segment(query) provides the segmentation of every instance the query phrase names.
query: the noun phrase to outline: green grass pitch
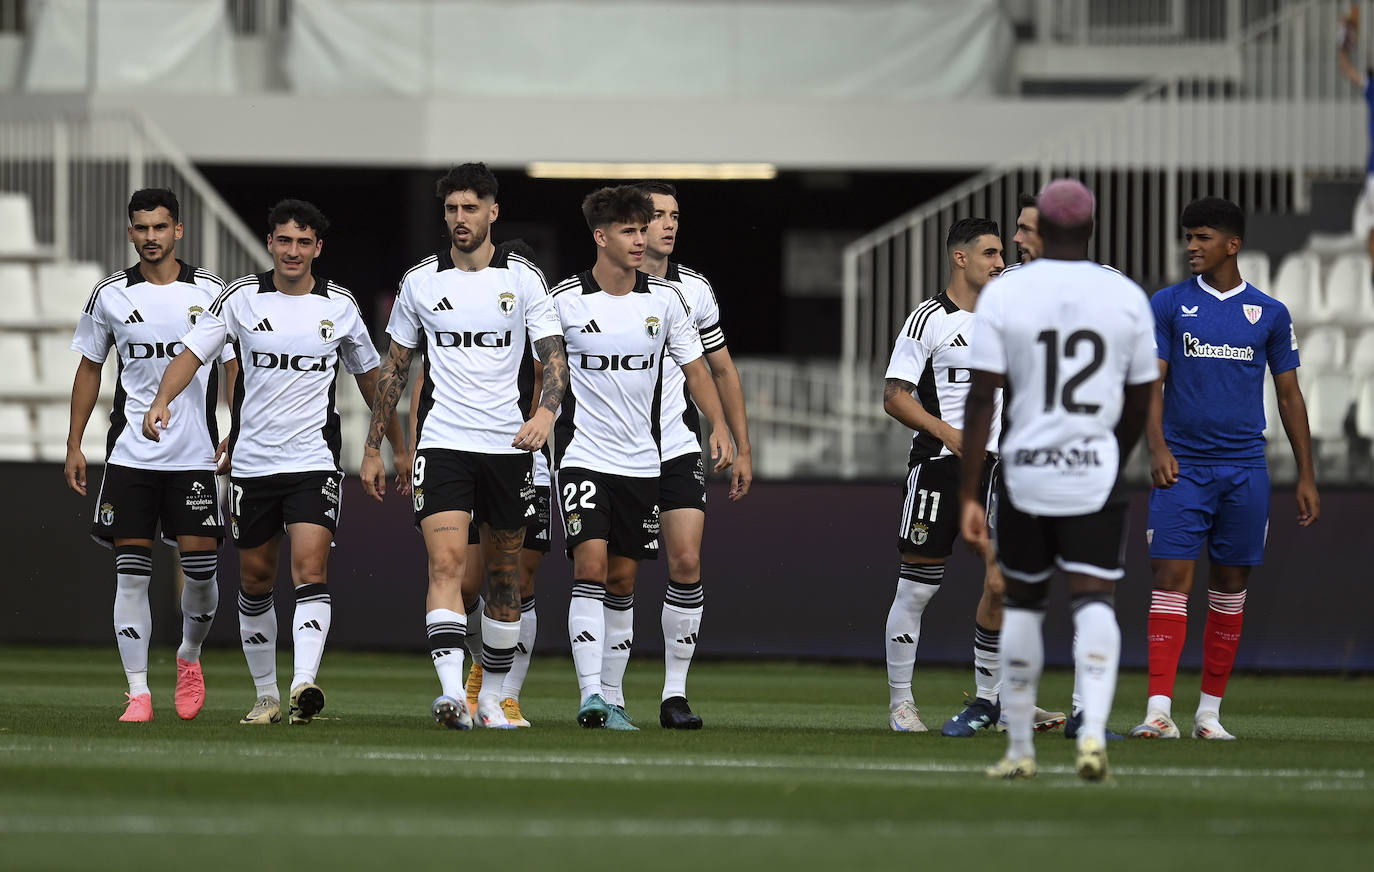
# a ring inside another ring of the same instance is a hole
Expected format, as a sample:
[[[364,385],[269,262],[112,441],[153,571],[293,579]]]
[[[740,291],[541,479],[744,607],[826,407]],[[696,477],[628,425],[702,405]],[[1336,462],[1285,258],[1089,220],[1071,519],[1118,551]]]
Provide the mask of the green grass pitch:
[[[536,659],[521,703],[532,730],[455,733],[437,728],[427,711],[438,684],[425,657],[328,652],[319,681],[329,697],[324,719],[304,727],[248,728],[236,723],[252,702],[251,684],[239,651],[207,651],[208,705],[196,721],[182,723],[172,710],[173,651],[155,651],[151,674],[157,720],[149,725],[118,724],[124,680],[113,645],[108,649],[0,648],[0,869],[384,869],[388,872],[424,868],[690,870],[753,869],[998,869],[1011,862],[1033,869],[1170,870],[1367,868],[1374,853],[1374,679],[1237,675],[1230,687],[1223,722],[1242,739],[1231,743],[1129,741],[1111,744],[1112,783],[1084,785],[1072,774],[1072,745],[1057,732],[1037,737],[1041,776],[1033,782],[992,783],[980,771],[1004,752],[1004,737],[988,733],[966,741],[888,731],[885,678],[880,666],[699,663],[689,686],[707,729],[690,734],[661,730],[656,723],[661,662],[646,655],[631,663],[626,690],[641,733],[584,732],[573,721],[576,691],[570,662],[558,657]],[[971,670],[917,668],[917,702],[933,730],[959,708]],[[1125,730],[1143,714],[1144,676],[1127,673],[1120,682],[1112,726]],[[1043,682],[1041,702],[1065,708],[1072,676],[1052,671]],[[1198,676],[1184,674],[1179,683],[1180,727],[1188,728]]]

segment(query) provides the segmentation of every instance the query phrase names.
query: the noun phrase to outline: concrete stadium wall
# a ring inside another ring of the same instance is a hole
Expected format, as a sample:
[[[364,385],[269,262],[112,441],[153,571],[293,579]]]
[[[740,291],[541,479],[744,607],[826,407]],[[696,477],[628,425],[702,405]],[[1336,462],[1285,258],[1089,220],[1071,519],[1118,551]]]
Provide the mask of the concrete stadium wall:
[[[729,504],[720,485],[712,485],[703,568],[707,597],[701,651],[706,656],[882,660],[884,621],[896,581],[897,559],[893,538],[901,491],[896,484],[760,483],[743,503]],[[1371,583],[1374,543],[1366,528],[1374,510],[1374,490],[1324,492],[1322,521],[1308,531],[1297,528],[1292,492],[1275,491],[1266,564],[1254,573],[1239,667],[1272,670],[1374,670],[1374,587]],[[0,643],[111,643],[112,557],[86,536],[92,503],[66,490],[59,465],[0,464],[8,498],[2,511],[9,579],[0,614]],[[335,617],[329,644],[339,648],[424,651],[425,554],[405,501],[391,494],[385,505],[366,499],[355,476],[346,481],[341,534],[331,562]],[[951,561],[944,589],[927,610],[919,648],[923,662],[963,663],[970,661],[973,614],[981,587],[981,564],[961,549]],[[1123,634],[1123,666],[1143,667],[1150,577],[1144,539],[1147,492],[1133,493],[1127,579],[1119,586],[1118,607]],[[556,531],[555,549],[536,581],[541,622],[536,653],[567,652],[566,611],[571,574]],[[662,651],[659,614],[667,567],[660,561],[643,564],[636,608],[636,648],[647,657]],[[171,551],[160,545],[154,548],[154,643],[175,645],[181,623],[171,581]],[[226,546],[220,575],[222,604],[209,643],[236,646],[236,551]],[[1047,663],[1069,663],[1071,629],[1063,583],[1059,583],[1046,621]],[[1184,666],[1199,666],[1206,597],[1200,584],[1193,597]],[[291,599],[284,561],[277,604],[287,646]],[[102,470],[91,470],[92,494]]]

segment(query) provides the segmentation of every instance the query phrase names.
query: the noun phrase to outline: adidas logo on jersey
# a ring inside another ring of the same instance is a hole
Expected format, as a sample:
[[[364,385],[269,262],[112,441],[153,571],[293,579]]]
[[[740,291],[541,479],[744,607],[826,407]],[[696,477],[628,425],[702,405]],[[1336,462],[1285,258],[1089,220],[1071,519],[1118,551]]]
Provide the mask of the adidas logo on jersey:
[[[582,631],[578,636],[573,639],[573,643],[588,643],[597,642],[596,638],[586,631]]]
[[[214,614],[204,614],[200,615],[190,616],[190,620],[199,623],[210,623],[214,618]]]
[[[431,310],[435,312],[444,311],[451,311],[455,308],[445,296]]]
[[[969,344],[962,334],[956,334],[955,339],[951,342],[949,347],[968,347]]]
[[[902,634],[897,636],[893,637],[891,641],[902,644],[914,644],[915,640],[908,634]]]
[[[529,653],[527,647],[522,643],[517,643],[516,650],[517,653],[523,655]]]
[[[123,323],[128,324],[145,323],[145,319],[140,314],[136,308],[132,313]]]
[[[117,635],[136,640],[142,639],[141,637],[135,629],[131,627],[125,627],[119,631]]]
[[[337,512],[335,508],[330,508],[325,512],[325,516],[332,520],[337,522]]]
[[[298,629],[299,630],[312,629],[317,631],[321,631],[321,626],[317,620],[312,619],[302,624]]]
[[[256,645],[261,644],[266,644],[268,641],[267,637],[261,633],[255,633],[243,640],[243,644],[252,644]]]
[[[253,327],[251,332],[273,332],[273,328],[268,319],[264,317],[257,325]]]
[[[534,506],[530,504],[525,512],[524,517],[534,517],[536,514],[536,510]]]
[[[218,526],[218,522],[216,520],[213,516],[209,516],[202,522],[202,526],[206,526],[213,527]]]
[[[612,650],[616,650],[629,651],[632,646],[632,640],[627,639],[619,643],[612,646]]]
[[[603,332],[594,319],[579,329],[584,333],[599,333]]]
[[[698,642],[698,637],[696,633],[689,633],[686,637],[676,639],[676,644],[685,644],[694,645]]]

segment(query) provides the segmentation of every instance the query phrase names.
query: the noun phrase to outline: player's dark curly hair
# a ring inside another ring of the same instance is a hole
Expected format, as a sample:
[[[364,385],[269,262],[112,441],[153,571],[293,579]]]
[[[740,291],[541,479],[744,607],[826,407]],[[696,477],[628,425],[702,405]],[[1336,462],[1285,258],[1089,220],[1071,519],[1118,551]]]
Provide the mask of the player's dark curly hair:
[[[451,167],[436,183],[436,195],[440,201],[446,200],[449,195],[457,191],[470,190],[480,199],[495,199],[499,188],[497,179],[483,162],[470,162]]]
[[[1036,197],[1031,194],[1023,192],[1018,196],[1018,211],[1027,208],[1038,208],[1038,203]]]
[[[659,180],[647,180],[636,183],[635,186],[646,194],[656,194],[670,196],[677,200],[678,195],[675,186],[667,182]]]
[[[310,202],[297,199],[284,199],[272,207],[268,215],[268,233],[273,233],[277,227],[287,223],[293,223],[300,227],[314,230],[317,241],[323,239],[330,225],[329,221],[320,209]]]
[[[1185,229],[1201,227],[1209,227],[1243,239],[1245,234],[1246,219],[1243,212],[1237,204],[1225,199],[1214,197],[1205,197],[1189,203],[1184,209],[1180,218],[1180,226]]]
[[[948,250],[953,251],[977,240],[980,236],[987,235],[1000,236],[999,226],[996,221],[979,217],[971,217],[957,221],[952,225],[947,233],[946,246]]]
[[[174,222],[179,222],[179,202],[175,193],[168,188],[145,188],[134,192],[128,204],[128,213],[131,224],[134,211],[151,211],[165,206]]]
[[[623,185],[614,187],[603,187],[592,192],[582,201],[582,212],[589,228],[593,230],[606,227],[616,223],[647,224],[652,220],[653,208],[651,198],[636,185]]]

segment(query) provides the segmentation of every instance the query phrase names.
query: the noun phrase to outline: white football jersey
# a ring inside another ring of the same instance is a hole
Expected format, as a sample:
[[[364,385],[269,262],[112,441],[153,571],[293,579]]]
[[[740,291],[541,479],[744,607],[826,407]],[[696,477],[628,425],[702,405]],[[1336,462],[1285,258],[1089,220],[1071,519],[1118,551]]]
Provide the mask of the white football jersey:
[[[529,413],[529,390],[521,390],[521,368],[531,342],[563,333],[541,273],[529,260],[499,248],[488,267],[471,273],[455,267],[448,247],[411,268],[403,277],[387,328],[393,341],[408,348],[424,347],[425,363],[417,427],[418,448],[440,448],[486,453],[523,454],[510,444]]]
[[[555,429],[555,468],[573,467],[634,477],[658,477],[662,460],[660,426],[662,371],[667,366],[687,364],[703,355],[702,342],[681,291],[663,279],[639,273],[633,291],[622,295],[604,293],[587,270],[564,281],[550,292],[564,331],[571,380]]]
[[[147,282],[137,265],[111,275],[96,285],[78,322],[71,348],[96,363],[104,363],[113,344],[118,356],[118,376],[107,441],[106,462],[141,469],[174,471],[214,469],[219,438],[215,414],[218,375],[216,366],[202,367],[186,390],[169,406],[179,426],[167,430],[159,443],[142,436],[142,421],[156,394],[167,365],[184,347],[181,339],[226,287],[222,280],[207,271],[180,262],[178,278],[167,286]],[[206,349],[209,360],[233,360],[234,352],[222,341],[215,349]]]
[[[1002,469],[1010,501],[1021,512],[1049,516],[1070,516],[1094,513],[1105,504],[1119,473],[1119,449],[1113,432],[1122,412],[1125,386],[1150,382],[1159,376],[1153,341],[1153,317],[1142,287],[1118,272],[1089,261],[1066,261],[1041,258],[986,285],[977,305],[969,367],[1005,376],[1010,398],[1006,429],[1001,440]]]
[[[233,394],[233,421],[229,448],[235,477],[255,477],[284,473],[338,470],[341,438],[340,418],[335,401],[336,379],[340,361],[349,374],[360,375],[378,367],[380,361],[354,297],[346,289],[316,274],[314,290],[304,295],[283,294],[274,287],[272,271],[237,279],[218,297],[183,341],[202,361],[227,338],[233,343],[240,361],[240,377]]]
[[[664,366],[661,411],[662,457],[667,460],[686,455],[701,453],[699,412],[693,402],[680,366],[671,361]],[[726,348],[726,341],[720,325],[720,316],[716,298],[709,282],[703,275],[669,260],[666,279],[680,290],[690,310],[692,320],[706,354]]]
[[[934,297],[923,302],[910,314],[896,340],[885,377],[915,384],[915,397],[927,412],[958,430],[963,431],[966,399],[971,381],[970,354],[974,314],[959,308],[944,290]],[[909,467],[933,458],[953,456],[946,445],[934,434],[917,429],[914,434],[909,457]],[[986,449],[996,452],[1001,428],[1002,393],[999,389],[996,394],[993,420]]]

